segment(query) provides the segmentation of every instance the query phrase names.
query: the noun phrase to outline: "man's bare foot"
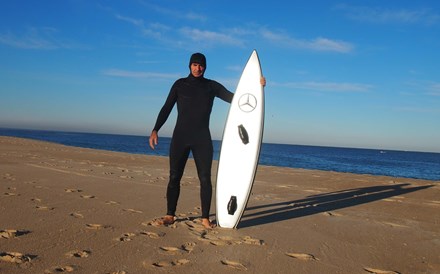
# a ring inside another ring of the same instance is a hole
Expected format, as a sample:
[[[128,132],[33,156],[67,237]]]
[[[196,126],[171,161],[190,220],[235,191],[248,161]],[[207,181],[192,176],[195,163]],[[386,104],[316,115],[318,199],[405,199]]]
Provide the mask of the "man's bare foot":
[[[207,218],[202,218],[201,221],[202,219],[202,224],[205,228],[210,229],[214,228],[217,226]]]
[[[162,219],[157,220],[157,224],[160,225],[164,225],[166,226],[174,224],[175,220],[175,217],[171,215],[167,215],[161,218]]]

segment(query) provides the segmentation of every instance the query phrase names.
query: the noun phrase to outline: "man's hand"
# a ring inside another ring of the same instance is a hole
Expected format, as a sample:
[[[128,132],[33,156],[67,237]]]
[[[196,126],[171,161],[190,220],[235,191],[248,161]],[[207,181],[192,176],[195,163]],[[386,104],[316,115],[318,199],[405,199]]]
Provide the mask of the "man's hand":
[[[158,144],[158,136],[157,131],[153,130],[151,133],[149,140],[149,144],[152,149],[154,150],[156,145]]]
[[[266,81],[265,77],[262,76],[260,79],[260,82],[263,87],[265,87],[266,83]]]

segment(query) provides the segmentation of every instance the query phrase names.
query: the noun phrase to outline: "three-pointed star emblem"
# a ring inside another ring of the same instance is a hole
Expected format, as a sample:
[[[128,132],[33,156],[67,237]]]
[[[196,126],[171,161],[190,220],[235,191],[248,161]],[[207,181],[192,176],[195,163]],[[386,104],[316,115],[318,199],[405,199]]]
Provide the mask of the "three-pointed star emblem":
[[[257,100],[255,96],[249,93],[246,93],[241,96],[238,103],[240,109],[245,112],[251,112],[256,108],[257,104]]]

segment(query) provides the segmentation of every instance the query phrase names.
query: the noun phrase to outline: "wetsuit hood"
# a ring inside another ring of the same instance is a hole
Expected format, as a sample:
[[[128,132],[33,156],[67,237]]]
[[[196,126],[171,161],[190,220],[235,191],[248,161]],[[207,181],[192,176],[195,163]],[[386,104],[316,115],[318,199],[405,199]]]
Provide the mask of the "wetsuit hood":
[[[192,63],[197,63],[204,67],[206,71],[206,57],[201,53],[195,53],[193,54],[192,54],[190,59],[189,66],[190,67]]]

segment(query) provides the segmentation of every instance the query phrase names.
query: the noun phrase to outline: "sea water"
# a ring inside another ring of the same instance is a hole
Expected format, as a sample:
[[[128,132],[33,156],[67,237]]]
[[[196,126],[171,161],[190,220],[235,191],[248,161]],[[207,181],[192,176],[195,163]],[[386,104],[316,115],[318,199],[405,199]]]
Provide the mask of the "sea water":
[[[298,168],[365,174],[433,180],[440,180],[440,153],[413,152],[403,151],[346,148],[277,144],[262,143],[259,163],[263,165]],[[155,150],[150,149],[148,143],[148,136],[140,136],[105,134],[31,130],[5,129],[0,129],[0,135],[20,137],[52,142],[71,146],[114,151],[138,154],[168,156],[169,147],[171,138],[161,137]],[[218,160],[221,141],[213,141],[214,149],[214,159]]]

